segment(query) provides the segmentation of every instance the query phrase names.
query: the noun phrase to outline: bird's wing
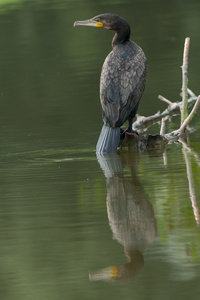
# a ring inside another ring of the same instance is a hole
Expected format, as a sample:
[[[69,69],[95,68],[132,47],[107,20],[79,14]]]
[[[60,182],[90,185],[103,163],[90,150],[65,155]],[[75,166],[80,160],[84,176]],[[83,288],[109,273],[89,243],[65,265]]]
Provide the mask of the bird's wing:
[[[120,99],[119,79],[118,65],[117,63],[113,61],[113,58],[112,51],[109,56],[106,59],[103,65],[101,74],[100,87],[100,97],[103,113],[103,118],[104,122],[108,123],[109,125],[114,127],[119,117]]]
[[[117,126],[121,126],[128,118],[131,112],[137,104],[141,96],[144,89],[144,82],[145,78],[144,73],[145,65],[140,61],[138,64],[140,57],[136,55],[134,57],[125,55],[123,57],[120,52],[120,58],[115,52],[111,52],[106,59],[102,68],[101,78],[100,85],[100,90],[101,106],[102,104],[104,122],[108,123],[113,127],[117,122]]]

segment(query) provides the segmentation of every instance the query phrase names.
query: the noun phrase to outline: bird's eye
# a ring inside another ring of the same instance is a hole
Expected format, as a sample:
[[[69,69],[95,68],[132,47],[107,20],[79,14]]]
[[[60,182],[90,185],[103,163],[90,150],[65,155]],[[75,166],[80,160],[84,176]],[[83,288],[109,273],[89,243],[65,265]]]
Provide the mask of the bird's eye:
[[[100,19],[96,19],[97,22],[100,22]]]

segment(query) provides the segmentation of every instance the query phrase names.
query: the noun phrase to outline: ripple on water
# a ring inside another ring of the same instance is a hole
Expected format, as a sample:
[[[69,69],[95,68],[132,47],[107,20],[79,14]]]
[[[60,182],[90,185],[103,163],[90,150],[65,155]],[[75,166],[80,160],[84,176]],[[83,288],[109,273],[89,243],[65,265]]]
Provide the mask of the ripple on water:
[[[1,156],[1,162],[4,163],[12,163],[17,161],[26,162],[37,164],[47,164],[64,162],[77,161],[88,161],[95,160],[96,158],[95,152],[93,150],[89,149],[46,149],[44,150],[39,150],[20,152],[11,153],[7,153]]]

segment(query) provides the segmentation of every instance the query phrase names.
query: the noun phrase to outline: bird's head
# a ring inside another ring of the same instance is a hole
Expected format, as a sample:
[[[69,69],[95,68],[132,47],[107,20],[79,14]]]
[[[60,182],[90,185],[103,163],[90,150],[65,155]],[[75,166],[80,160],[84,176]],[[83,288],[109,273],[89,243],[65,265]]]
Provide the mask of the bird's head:
[[[74,26],[86,26],[97,27],[106,29],[110,30],[114,30],[117,31],[120,25],[124,22],[126,22],[126,21],[117,15],[113,14],[107,13],[106,14],[102,14],[94,17],[92,19],[81,21],[76,21],[74,24]]]

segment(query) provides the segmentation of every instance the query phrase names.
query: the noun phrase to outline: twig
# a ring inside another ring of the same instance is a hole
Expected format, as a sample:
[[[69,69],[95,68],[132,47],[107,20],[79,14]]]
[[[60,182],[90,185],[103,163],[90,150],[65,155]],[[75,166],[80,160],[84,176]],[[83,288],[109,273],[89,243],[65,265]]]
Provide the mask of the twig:
[[[199,95],[192,110],[187,118],[185,119],[180,128],[178,131],[178,132],[183,133],[185,130],[188,124],[190,123],[197,111],[199,106],[200,106],[200,95]]]
[[[172,114],[176,112],[175,111],[179,110],[181,103],[182,102],[176,103],[174,103],[169,101],[170,103],[170,104],[167,109],[165,109],[161,114],[159,110],[156,114],[146,117],[138,115],[137,114],[137,119],[132,125],[133,130],[136,130],[141,131],[151,125],[159,121],[163,118]],[[162,97],[161,95],[160,97]]]
[[[188,88],[187,89],[188,95],[190,96],[190,100],[192,98],[196,99],[197,97],[193,92],[193,91]]]
[[[159,95],[158,98],[159,99],[164,102],[168,104],[170,106],[174,105],[173,104],[173,102],[172,102],[161,95]]]
[[[181,68],[182,68],[182,98],[181,115],[181,123],[182,125],[188,115],[187,111],[188,95],[187,87],[188,85],[188,61],[189,53],[190,39],[188,36],[185,40],[184,50],[183,57],[183,64]]]
[[[165,118],[162,118],[161,122],[160,135],[164,135],[165,133]]]
[[[157,113],[151,116],[146,117],[138,115],[136,115],[137,119],[132,125],[132,128],[133,130],[142,131],[150,125],[151,125],[160,120],[162,117],[160,113],[161,112],[157,112]]]
[[[133,130],[137,130],[139,132],[146,131],[143,129],[145,129],[159,121],[162,120],[161,124],[160,135],[164,136],[168,141],[178,141],[179,136],[181,136],[184,132],[186,128],[193,118],[197,111],[199,106],[200,106],[200,95],[197,97],[192,91],[188,89],[188,93],[190,96],[189,100],[188,98],[188,103],[190,103],[196,100],[195,104],[192,110],[179,129],[167,134],[165,134],[165,126],[164,121],[166,121],[168,117],[168,116],[173,115],[176,111],[180,109],[182,102],[172,102],[159,94],[158,98],[169,104],[168,108],[163,111],[162,114],[159,110],[156,114],[146,117],[137,115],[137,119],[133,124],[132,126]]]

